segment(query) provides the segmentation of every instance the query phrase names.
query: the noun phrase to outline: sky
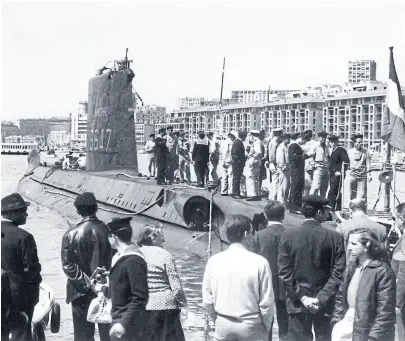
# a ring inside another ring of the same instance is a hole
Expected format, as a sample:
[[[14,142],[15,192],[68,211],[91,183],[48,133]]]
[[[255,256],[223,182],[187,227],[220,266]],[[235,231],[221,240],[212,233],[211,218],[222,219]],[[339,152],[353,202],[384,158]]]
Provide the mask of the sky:
[[[296,89],[323,84],[341,84],[348,79],[348,60],[371,59],[377,61],[377,80],[387,81],[388,76],[389,46],[393,46],[399,80],[405,87],[405,2],[342,2],[288,2],[153,2],[10,2],[1,4],[1,119],[65,117],[77,111],[79,101],[87,100],[88,81],[98,69],[112,59],[123,59],[127,47],[135,75],[133,85],[146,104],[165,105],[168,110],[177,108],[178,97],[193,96],[219,99],[223,57],[226,57],[224,98],[229,98],[233,89]]]

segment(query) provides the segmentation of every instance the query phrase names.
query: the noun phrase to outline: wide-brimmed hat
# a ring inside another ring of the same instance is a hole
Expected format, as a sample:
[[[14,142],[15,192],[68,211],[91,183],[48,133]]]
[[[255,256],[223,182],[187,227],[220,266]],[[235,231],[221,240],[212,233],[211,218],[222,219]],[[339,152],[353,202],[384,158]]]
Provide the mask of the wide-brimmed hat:
[[[20,194],[17,193],[13,193],[1,199],[1,213],[3,213],[20,209],[27,208],[30,204],[30,202],[24,201],[24,200]]]

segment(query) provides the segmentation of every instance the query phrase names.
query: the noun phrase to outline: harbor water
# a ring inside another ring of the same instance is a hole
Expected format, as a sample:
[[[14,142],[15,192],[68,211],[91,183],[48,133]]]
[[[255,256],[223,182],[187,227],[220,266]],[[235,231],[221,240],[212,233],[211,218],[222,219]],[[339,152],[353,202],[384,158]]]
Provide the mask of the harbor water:
[[[67,218],[49,209],[32,203],[28,210],[29,217],[24,228],[34,235],[38,248],[38,253],[42,268],[43,281],[54,290],[56,300],[61,306],[61,326],[59,334],[52,334],[50,330],[46,330],[47,340],[57,340],[65,341],[73,339],[73,326],[70,306],[65,303],[66,296],[65,292],[66,278],[62,270],[60,258],[60,247],[63,234],[68,228]],[[182,322],[187,341],[212,340],[213,329],[212,324],[207,327],[204,312],[202,306],[201,287],[205,264],[203,260],[194,255],[187,254],[178,250],[169,250],[174,256],[187,297],[189,308],[188,318]],[[17,156],[1,155],[1,197],[16,191],[17,185],[27,166],[27,156]],[[370,183],[368,193],[369,206],[373,205],[377,197],[379,184],[378,179],[378,172],[372,172],[373,181]],[[405,173],[399,171],[396,176],[396,191],[399,201],[405,202]],[[138,154],[139,171],[146,175],[147,159],[145,154]],[[382,209],[384,200],[382,197],[376,209]],[[273,330],[273,340],[277,341],[278,330]],[[348,192],[345,201],[346,208],[348,203]],[[164,237],[170,239],[170,233]],[[218,166],[219,175],[222,167]],[[263,186],[268,186],[266,179]],[[277,323],[274,328],[277,329]]]

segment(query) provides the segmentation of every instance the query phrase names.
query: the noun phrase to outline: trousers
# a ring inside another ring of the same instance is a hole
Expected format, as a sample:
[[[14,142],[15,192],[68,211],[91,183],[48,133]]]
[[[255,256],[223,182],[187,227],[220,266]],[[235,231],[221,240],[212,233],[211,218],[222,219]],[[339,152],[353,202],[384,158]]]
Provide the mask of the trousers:
[[[283,170],[279,169],[278,170],[278,187],[277,200],[287,206],[288,202],[289,193],[290,187],[290,170],[288,169]]]
[[[295,168],[291,168],[291,181],[290,196],[289,200],[290,208],[295,210],[299,210],[301,207],[302,203],[303,189],[304,191],[305,176],[303,168],[302,170]]]
[[[350,200],[357,198],[362,199],[367,203],[367,186],[368,188],[367,178],[363,179],[357,179],[355,178],[351,175],[349,175],[350,198]]]
[[[16,323],[18,322],[14,321],[16,325],[15,327],[13,326],[10,331],[12,336],[11,339],[13,341],[31,341],[32,339],[31,324],[34,311],[34,304],[33,306],[25,308],[23,311],[27,314],[28,318],[28,322],[27,323],[21,318],[21,323]],[[23,315],[18,315],[18,319]]]
[[[222,177],[221,186],[221,194],[227,194],[229,195],[233,193],[233,186],[232,188],[233,182],[233,178],[232,167],[231,163],[224,163],[223,173]]]
[[[276,310],[277,321],[279,332],[279,341],[288,341],[288,324],[289,316],[287,312],[286,304],[286,300],[275,300]],[[273,320],[269,334],[268,341],[272,341],[272,330],[274,322],[274,320]]]
[[[242,177],[245,164],[240,162],[235,162],[233,163],[232,163],[233,183],[232,187],[233,191],[233,195],[238,196],[240,196],[241,184],[241,179]]]
[[[215,323],[215,329],[214,340],[219,341],[262,341],[268,339],[268,332],[262,323],[253,323],[249,321],[243,321],[241,322],[234,319],[218,316]]]
[[[329,186],[328,199],[333,210],[334,211],[340,211],[342,208],[341,203],[342,205],[342,192],[341,194],[342,187],[342,183],[343,179],[341,175],[337,175],[333,174],[330,177]]]
[[[205,184],[206,176],[206,166],[207,168],[206,162],[200,161],[195,161],[194,164],[194,169],[196,176],[197,180],[197,184],[201,186],[202,185],[204,186]]]
[[[180,156],[179,163],[179,169],[180,179],[182,180],[187,179],[187,180],[190,184],[191,180],[190,165],[190,163],[184,158]]]
[[[256,197],[260,196],[260,163],[255,163],[257,164],[254,164],[248,168],[248,173],[246,179],[246,187],[247,197]]]
[[[313,341],[314,339],[312,331],[312,327],[314,328],[315,336],[316,341],[331,341],[331,337],[332,329],[330,324],[331,318],[327,316],[321,315],[314,315],[308,312],[308,313],[289,314],[288,331],[289,341]]]
[[[328,168],[321,168],[319,167],[314,170],[312,185],[311,187],[310,194],[317,194],[323,197],[326,197],[326,193],[328,188],[329,182],[329,172]]]
[[[277,200],[277,198],[279,190],[279,174],[277,170],[270,170],[270,177],[269,177],[271,180],[271,191],[269,191],[269,199],[272,200]]]
[[[150,178],[155,176],[156,168],[156,159],[154,154],[148,154],[148,170]]]
[[[157,185],[164,185],[166,182],[166,159],[165,157],[161,157],[156,160],[156,169]]]
[[[209,164],[209,173],[211,181],[212,181],[215,183],[217,183],[219,181],[219,177],[217,171],[218,164],[219,162],[219,158],[215,157],[214,157]]]
[[[87,321],[87,315],[88,309],[93,298],[89,296],[82,296],[72,302],[72,313],[73,321],[74,337],[74,341],[94,341],[95,324]],[[109,341],[110,339],[109,334],[110,324],[98,324],[99,333],[101,341]]]
[[[312,170],[308,170],[310,171],[305,171],[304,180],[305,181],[304,186],[304,195],[309,195],[309,194],[311,190],[313,179],[313,175],[314,171]]]

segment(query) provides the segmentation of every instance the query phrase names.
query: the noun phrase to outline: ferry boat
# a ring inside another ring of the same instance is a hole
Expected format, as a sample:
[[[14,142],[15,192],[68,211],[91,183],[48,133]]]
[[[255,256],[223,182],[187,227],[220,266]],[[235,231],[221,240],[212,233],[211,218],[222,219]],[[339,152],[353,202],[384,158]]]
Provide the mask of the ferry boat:
[[[12,155],[28,155],[32,149],[38,150],[38,143],[2,143],[1,146],[1,154]]]

